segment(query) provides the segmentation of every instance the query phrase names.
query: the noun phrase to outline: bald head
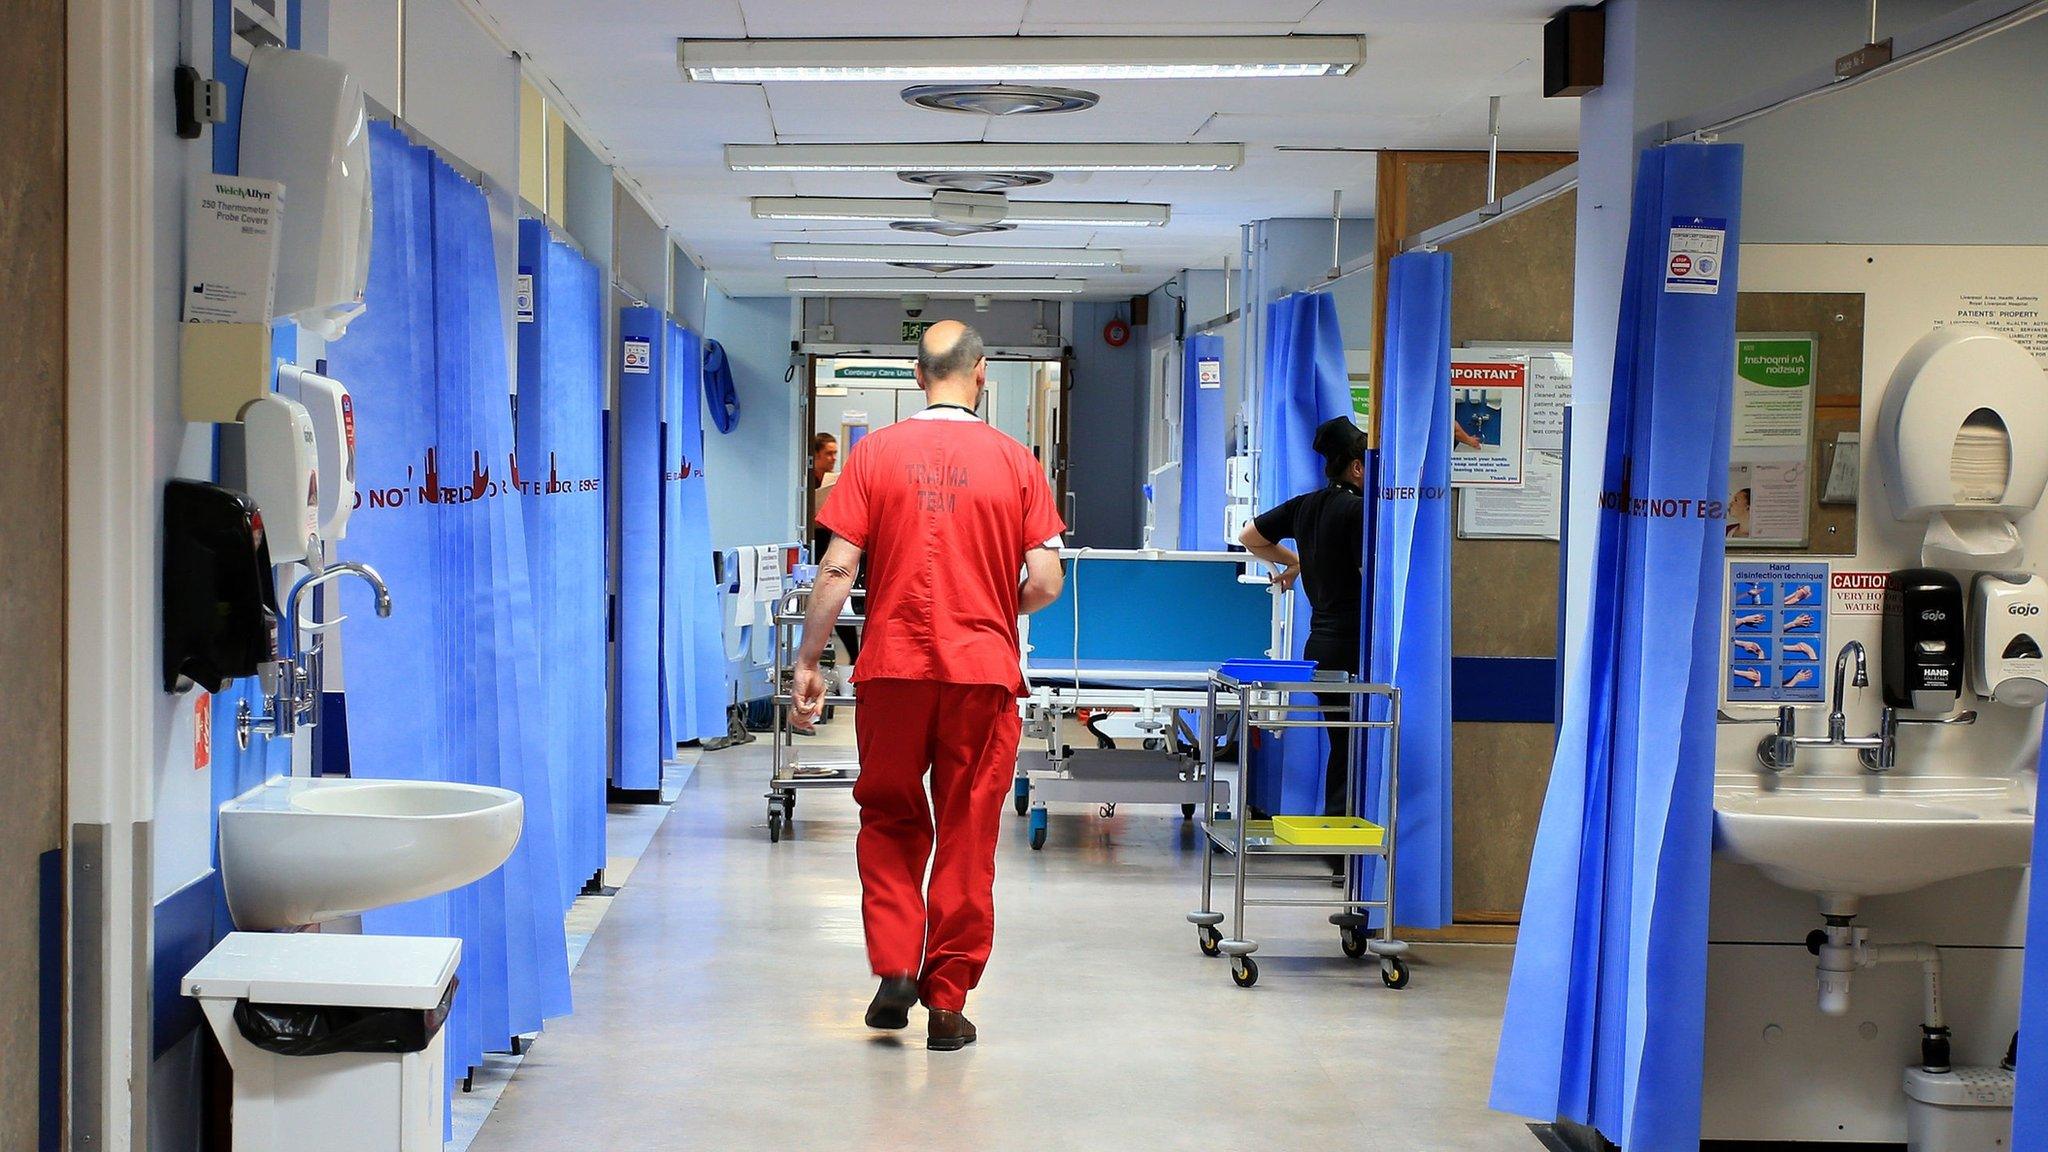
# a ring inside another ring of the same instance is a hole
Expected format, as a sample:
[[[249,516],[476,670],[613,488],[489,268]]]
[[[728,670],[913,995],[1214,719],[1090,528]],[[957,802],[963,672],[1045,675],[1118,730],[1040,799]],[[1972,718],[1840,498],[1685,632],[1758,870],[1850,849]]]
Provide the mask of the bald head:
[[[973,327],[957,321],[945,320],[931,325],[921,336],[917,359],[917,367],[920,381],[927,389],[936,384],[973,385],[985,355],[983,340]]]

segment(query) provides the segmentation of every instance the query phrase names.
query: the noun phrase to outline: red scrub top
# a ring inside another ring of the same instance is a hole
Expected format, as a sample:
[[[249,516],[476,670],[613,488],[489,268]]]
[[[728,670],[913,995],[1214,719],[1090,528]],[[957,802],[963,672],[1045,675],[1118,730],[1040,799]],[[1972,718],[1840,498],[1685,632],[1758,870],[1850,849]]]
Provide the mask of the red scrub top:
[[[867,563],[866,626],[853,680],[911,680],[1000,685],[1022,695],[1018,625],[1019,590],[1026,551],[1053,544],[1064,529],[1043,470],[1027,448],[959,408],[939,406],[865,436],[852,449],[818,519],[820,526],[864,550]]]

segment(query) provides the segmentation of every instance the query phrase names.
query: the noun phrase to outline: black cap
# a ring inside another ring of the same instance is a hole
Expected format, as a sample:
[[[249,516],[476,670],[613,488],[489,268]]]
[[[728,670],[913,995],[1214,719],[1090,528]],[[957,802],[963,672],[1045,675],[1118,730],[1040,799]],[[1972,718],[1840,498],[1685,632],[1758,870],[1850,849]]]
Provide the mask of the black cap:
[[[1352,462],[1362,460],[1366,447],[1366,434],[1349,416],[1340,416],[1324,422],[1315,431],[1312,443],[1313,449],[1325,459],[1326,473],[1334,479],[1342,475]]]

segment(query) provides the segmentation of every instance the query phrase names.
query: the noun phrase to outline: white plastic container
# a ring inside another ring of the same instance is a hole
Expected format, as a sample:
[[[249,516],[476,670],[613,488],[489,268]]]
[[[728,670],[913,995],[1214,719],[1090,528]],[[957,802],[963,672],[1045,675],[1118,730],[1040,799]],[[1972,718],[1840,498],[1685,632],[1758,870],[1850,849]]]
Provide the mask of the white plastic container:
[[[2006,1152],[2010,1149],[2015,1091],[2014,1072],[1999,1067],[1958,1067],[1947,1073],[1930,1073],[1918,1067],[1907,1068],[1903,1084],[1907,1099],[1907,1145],[1910,1152]]]
[[[460,955],[460,940],[315,933],[237,933],[232,933],[184,977],[182,992],[198,1000],[233,1070],[232,1152],[442,1152],[445,1102],[445,1030],[439,1027]],[[435,1015],[425,1047],[413,1052],[344,1051],[321,1055],[282,1055],[249,1041],[235,1017],[236,1004],[245,1000],[261,1005],[366,1008]]]

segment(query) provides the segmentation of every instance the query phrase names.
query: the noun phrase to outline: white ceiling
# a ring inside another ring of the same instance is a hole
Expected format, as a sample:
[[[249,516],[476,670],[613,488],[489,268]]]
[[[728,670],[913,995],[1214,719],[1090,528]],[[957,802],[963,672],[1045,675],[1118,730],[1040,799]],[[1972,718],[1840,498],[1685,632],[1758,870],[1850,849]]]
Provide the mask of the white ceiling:
[[[1070,229],[1024,228],[987,238],[994,244],[1117,247],[1127,253],[1125,270],[1091,270],[1089,296],[1116,297],[1152,289],[1183,267],[1218,267],[1238,250],[1240,224],[1265,218],[1327,216],[1333,190],[1342,190],[1346,217],[1371,215],[1376,148],[1485,148],[1488,95],[1503,95],[1503,148],[1572,149],[1577,141],[1577,101],[1541,97],[1541,26],[1562,0],[977,0],[973,3],[900,0],[478,0],[506,37],[558,86],[577,115],[641,186],[687,248],[729,295],[782,295],[784,276],[845,274],[846,267],[772,261],[769,247],[775,240],[904,241],[915,239],[874,224],[753,220],[747,200],[756,195],[917,196],[921,191],[888,175],[730,173],[721,158],[726,143],[956,141],[1241,142],[1247,162],[1234,173],[1071,173],[1017,198],[1168,202],[1174,218],[1165,228]],[[1293,33],[1364,34],[1366,65],[1343,78],[1090,82],[1103,98],[1097,109],[1070,114],[988,119],[911,108],[892,83],[791,83],[728,85],[684,82],[674,64],[677,38],[1140,34],[1251,35]]]

